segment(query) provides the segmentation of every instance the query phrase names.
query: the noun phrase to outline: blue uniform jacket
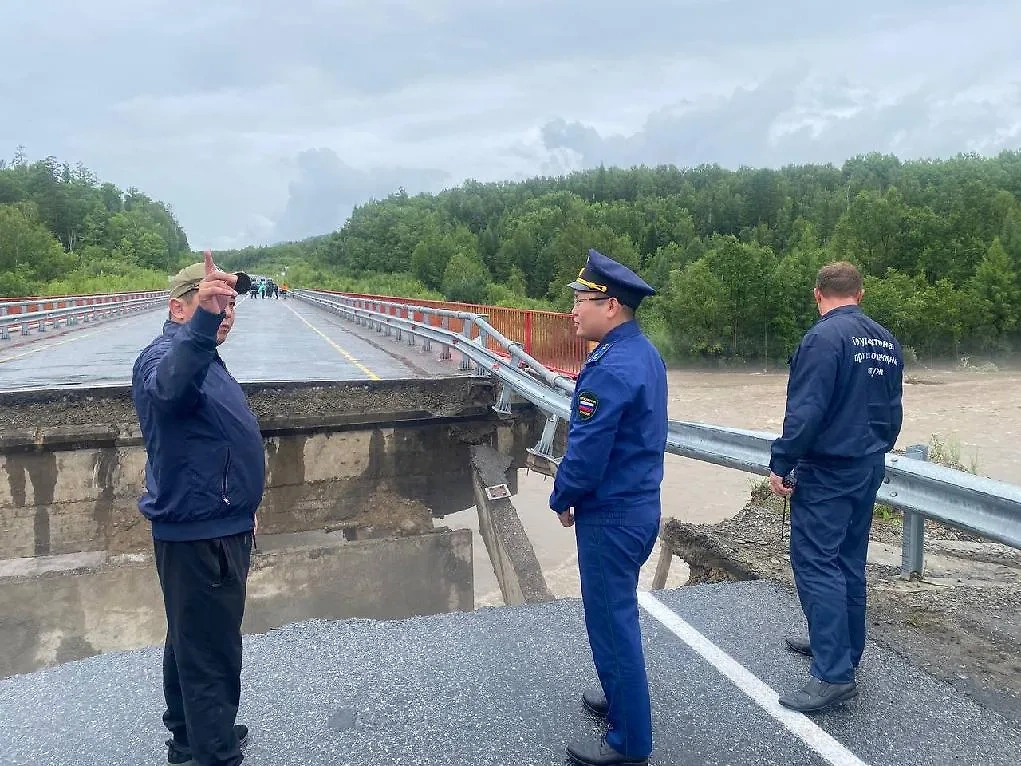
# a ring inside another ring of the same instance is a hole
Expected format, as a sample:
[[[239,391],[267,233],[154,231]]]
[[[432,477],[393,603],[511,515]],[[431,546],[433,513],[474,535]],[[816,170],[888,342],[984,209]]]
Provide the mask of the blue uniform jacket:
[[[238,382],[229,374],[216,350],[216,334],[222,318],[199,307],[188,324],[165,323],[163,333],[141,352],[133,367],[133,398],[147,452],[146,491],[137,504],[142,514],[151,520],[154,539],[172,541],[210,539],[253,530],[255,513],[261,501],[265,476],[264,448],[259,425]]]
[[[772,444],[770,470],[783,477],[802,460],[812,462],[842,462],[888,452],[893,448],[900,432],[903,416],[901,396],[902,391],[903,359],[900,344],[889,331],[868,317],[856,305],[832,309],[807,332],[791,360],[783,434]]]
[[[619,326],[606,335],[589,357],[579,375],[572,401],[566,452],[558,468],[549,505],[558,514],[574,507],[576,524],[636,525],[659,521],[660,515],[660,487],[663,476],[667,429],[667,385],[665,365],[657,350],[641,332],[636,322],[632,321]]]

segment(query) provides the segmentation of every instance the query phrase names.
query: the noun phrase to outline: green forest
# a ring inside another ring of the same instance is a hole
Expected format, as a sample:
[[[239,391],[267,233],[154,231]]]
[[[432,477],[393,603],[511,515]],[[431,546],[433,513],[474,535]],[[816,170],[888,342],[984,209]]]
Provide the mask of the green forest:
[[[911,355],[925,360],[1010,354],[1021,347],[1021,150],[988,157],[965,155],[939,160],[902,161],[891,155],[866,154],[835,165],[802,165],[773,169],[669,166],[595,169],[562,176],[496,183],[469,182],[437,194],[409,195],[403,191],[357,206],[341,229],[302,241],[216,253],[220,265],[266,274],[290,285],[569,311],[568,289],[591,246],[632,267],[660,291],[641,308],[639,319],[669,361],[725,365],[782,363],[817,316],[810,292],[818,267],[829,260],[848,259],[866,274],[865,310],[896,333]],[[16,295],[165,287],[167,273],[196,258],[170,208],[132,188],[124,192],[84,170],[49,159],[29,164],[18,158],[0,165],[0,294]]]
[[[571,297],[565,286],[581,267],[591,246],[634,268],[661,293],[643,304],[639,319],[669,360],[715,363],[783,362],[818,315],[810,293],[818,267],[829,260],[846,259],[860,266],[866,279],[865,310],[896,333],[910,354],[924,359],[955,358],[963,354],[998,355],[1014,351],[1021,339],[1021,152],[1006,152],[994,157],[963,155],[951,159],[903,162],[894,156],[873,154],[850,159],[841,166],[811,165],[729,171],[718,166],[599,168],[562,177],[489,184],[470,182],[438,194],[408,195],[402,192],[357,207],[340,231],[303,242],[229,252],[223,258],[236,266],[286,269],[291,284],[568,311]]]
[[[12,161],[0,160],[0,296],[60,295],[141,289],[167,289],[167,274],[192,260],[188,239],[169,208],[134,188],[123,191],[112,183],[101,183],[94,174],[80,164],[73,167],[52,157],[29,164],[20,148]]]

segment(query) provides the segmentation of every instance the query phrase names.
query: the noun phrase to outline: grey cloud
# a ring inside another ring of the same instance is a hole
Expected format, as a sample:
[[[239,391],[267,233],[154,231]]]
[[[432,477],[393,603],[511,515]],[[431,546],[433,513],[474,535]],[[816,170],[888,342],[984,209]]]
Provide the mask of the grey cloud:
[[[192,241],[218,247],[321,233],[340,224],[351,206],[397,189],[427,190],[468,177],[491,180],[567,171],[580,165],[707,161],[725,164],[836,160],[860,150],[894,148],[900,153],[944,153],[1007,142],[1014,122],[1010,73],[1021,79],[1015,36],[1021,25],[1021,5],[1014,0],[861,0],[857,4],[776,0],[634,0],[625,7],[617,0],[301,0],[106,0],[102,2],[5,0],[0,40],[0,156],[25,143],[32,158],[53,154],[69,162],[82,161],[106,180],[139,187],[174,206]],[[953,100],[985,81],[1001,89],[1003,103],[972,100],[955,111]],[[773,139],[769,130],[800,120],[806,125]]]
[[[682,166],[714,162],[729,167],[816,162],[840,163],[849,156],[872,151],[893,152],[904,158],[945,156],[968,151],[992,152],[1018,146],[1021,133],[1021,63],[1009,30],[1021,21],[1021,6],[1002,6],[968,10],[951,9],[945,17],[921,17],[862,38],[848,38],[821,57],[817,48],[797,53],[752,84],[738,87],[726,95],[706,95],[681,99],[651,112],[642,127],[631,131],[600,130],[589,121],[558,118],[545,122],[540,135],[548,150],[574,153],[576,166],[674,163]],[[982,44],[969,44],[970,33],[983,29]]]
[[[331,231],[340,227],[355,205],[366,201],[371,197],[383,197],[402,188],[410,194],[439,189],[450,177],[442,171],[430,169],[382,168],[360,171],[346,164],[331,149],[310,149],[299,154],[296,160],[297,177],[290,185],[287,203],[273,230],[273,239],[277,241],[298,239]]]
[[[789,131],[782,128],[800,109],[797,80],[774,79],[755,89],[739,89],[729,99],[662,110],[651,115],[643,129],[629,135],[603,135],[583,122],[550,121],[543,129],[544,145],[551,150],[569,150],[579,155],[581,165],[675,164],[685,166],[714,162],[733,169],[742,165],[773,167],[791,163],[840,163],[848,157],[872,151],[892,152],[903,158],[948,156],[963,151],[993,152],[1019,145],[1017,130],[1021,123],[1021,80],[1014,84],[1001,104],[987,102],[953,107],[953,97],[922,89],[906,93],[891,103],[882,103],[879,93],[848,87],[830,87]]]
[[[129,97],[155,89],[164,92],[245,87],[272,81],[275,73],[305,66],[328,73],[331,84],[354,93],[381,92],[442,76],[501,72],[520,64],[569,59],[594,63],[629,56],[711,54],[740,45],[768,42],[776,46],[808,39],[815,43],[892,23],[921,10],[931,13],[964,3],[927,0],[861,0],[857,3],[763,3],[759,0],[633,0],[624,13],[618,0],[591,0],[583,4],[572,0],[481,3],[470,0],[407,0],[371,3],[306,0],[295,6],[283,1],[191,0],[106,0],[100,4],[55,0],[32,5],[24,2],[5,11],[5,32],[0,34],[0,61],[8,71],[32,71],[33,77],[18,89],[73,85],[94,92],[97,77],[103,77],[105,88]],[[58,62],[74,66],[52,66],[56,48]]]
[[[699,104],[683,102],[651,114],[643,129],[633,134],[602,136],[594,129],[578,122],[552,121],[543,128],[543,140],[549,149],[568,149],[580,155],[582,166],[609,165],[663,164],[692,165],[715,162],[734,167],[744,164],[763,164],[768,152],[768,126],[775,117],[793,106],[793,92],[788,82],[774,80],[754,89],[739,89],[730,97]]]

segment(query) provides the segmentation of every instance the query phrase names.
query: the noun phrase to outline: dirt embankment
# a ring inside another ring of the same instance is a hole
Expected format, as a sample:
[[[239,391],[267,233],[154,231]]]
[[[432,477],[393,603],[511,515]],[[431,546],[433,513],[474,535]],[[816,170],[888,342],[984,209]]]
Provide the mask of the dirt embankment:
[[[1011,720],[1021,722],[1021,551],[979,539],[927,521],[926,527],[925,576],[918,581],[900,577],[900,518],[876,518],[872,531],[867,569],[869,638]],[[739,515],[717,524],[692,525],[674,519],[664,523],[662,538],[691,567],[690,583],[752,579],[773,579],[794,587],[789,555],[789,519],[784,518],[783,505],[758,491]]]

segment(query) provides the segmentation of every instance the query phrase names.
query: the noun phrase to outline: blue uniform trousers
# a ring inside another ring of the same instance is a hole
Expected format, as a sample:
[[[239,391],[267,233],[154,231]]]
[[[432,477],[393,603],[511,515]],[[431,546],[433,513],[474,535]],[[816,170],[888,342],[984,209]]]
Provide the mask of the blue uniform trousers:
[[[586,626],[596,671],[609,705],[607,742],[616,750],[626,756],[636,758],[646,757],[652,752],[652,732],[651,709],[639,621],[637,594],[639,571],[652,551],[660,527],[658,522],[637,526],[609,526],[580,523],[576,524],[580,579]]]
[[[840,465],[800,463],[797,469],[797,486],[791,498],[791,561],[801,605],[807,620],[813,657],[811,672],[816,678],[831,683],[850,683],[864,650],[866,627],[866,600],[865,567],[869,535],[876,495],[884,477],[885,467],[883,454]]]

